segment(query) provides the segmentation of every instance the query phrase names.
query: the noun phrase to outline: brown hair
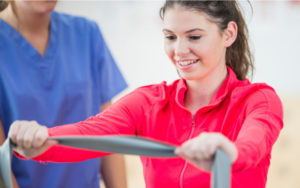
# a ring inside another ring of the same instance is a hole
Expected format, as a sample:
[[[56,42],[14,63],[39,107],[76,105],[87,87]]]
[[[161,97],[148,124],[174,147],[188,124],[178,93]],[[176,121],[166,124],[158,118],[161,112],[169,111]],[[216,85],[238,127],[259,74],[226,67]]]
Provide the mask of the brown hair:
[[[5,0],[0,0],[0,12],[6,8],[8,6],[8,2]]]
[[[189,0],[191,1],[183,0],[167,0],[163,6],[160,10],[160,16],[163,20],[165,12],[168,10],[166,9],[174,8],[176,5],[188,9],[199,11],[205,13],[210,19],[212,21],[216,23],[221,31],[224,31],[230,21],[234,21],[238,27],[238,32],[236,40],[231,46],[227,48],[226,55],[226,64],[234,71],[237,76],[238,80],[244,80],[250,70],[252,76],[254,68],[253,57],[248,42],[248,29],[239,7],[236,1],[217,1],[209,0],[211,1]]]

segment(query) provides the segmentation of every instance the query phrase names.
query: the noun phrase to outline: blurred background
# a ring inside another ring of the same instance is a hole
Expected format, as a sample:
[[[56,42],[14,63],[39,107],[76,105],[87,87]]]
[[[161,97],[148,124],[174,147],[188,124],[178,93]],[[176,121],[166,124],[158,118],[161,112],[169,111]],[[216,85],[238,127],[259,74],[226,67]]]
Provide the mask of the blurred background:
[[[284,108],[284,127],[273,149],[267,184],[267,188],[280,188],[284,187],[295,188],[300,188],[300,136],[297,136],[300,132],[300,27],[300,0],[264,1],[251,1],[252,9],[247,1],[240,1],[242,6],[250,32],[250,43],[254,52],[256,69],[253,76],[252,82],[265,82],[274,87],[278,94],[282,100]],[[162,82],[164,80],[169,83],[178,78],[176,71],[164,53],[163,46],[163,35],[161,29],[161,21],[159,17],[159,8],[163,5],[163,0],[149,1],[151,0],[111,1],[90,1],[86,0],[78,1],[65,1],[58,2],[57,11],[59,11],[84,16],[96,21],[99,25],[112,52],[130,87],[122,95],[131,91],[137,87],[144,85]],[[134,156],[126,156],[128,172],[128,188],[141,188],[145,187],[142,173],[142,168],[139,158]]]

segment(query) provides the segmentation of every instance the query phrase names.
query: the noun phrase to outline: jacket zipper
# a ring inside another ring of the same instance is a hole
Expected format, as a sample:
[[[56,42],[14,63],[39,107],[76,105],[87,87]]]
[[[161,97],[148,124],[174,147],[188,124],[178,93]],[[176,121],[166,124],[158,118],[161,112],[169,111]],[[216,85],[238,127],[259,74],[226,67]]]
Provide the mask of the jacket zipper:
[[[186,160],[183,168],[180,174],[180,188],[183,188],[183,177],[188,164],[188,160],[187,162]],[[192,125],[191,123],[192,128],[191,132],[189,136],[188,140],[190,140],[194,132],[195,128],[195,117],[196,116],[192,115]]]

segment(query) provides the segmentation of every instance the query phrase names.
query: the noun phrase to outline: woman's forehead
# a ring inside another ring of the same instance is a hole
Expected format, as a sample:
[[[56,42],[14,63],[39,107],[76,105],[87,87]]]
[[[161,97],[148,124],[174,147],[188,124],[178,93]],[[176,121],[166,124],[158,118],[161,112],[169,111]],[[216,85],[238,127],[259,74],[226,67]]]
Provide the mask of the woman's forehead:
[[[163,27],[166,28],[172,29],[179,28],[183,28],[190,29],[190,27],[204,27],[204,28],[208,27],[212,24],[215,24],[210,21],[209,21],[208,17],[205,13],[198,11],[193,10],[180,7],[175,7],[166,10],[163,21]]]

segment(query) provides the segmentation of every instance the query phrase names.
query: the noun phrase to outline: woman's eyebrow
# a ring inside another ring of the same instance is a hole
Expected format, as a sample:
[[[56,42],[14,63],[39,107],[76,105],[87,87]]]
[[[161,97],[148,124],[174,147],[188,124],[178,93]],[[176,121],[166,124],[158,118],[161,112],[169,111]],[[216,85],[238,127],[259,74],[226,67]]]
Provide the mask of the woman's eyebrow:
[[[206,31],[204,29],[198,28],[193,28],[195,29],[191,29],[185,32],[186,33],[190,33],[196,31]],[[165,32],[169,32],[172,33],[174,32],[168,29],[164,29],[161,31]]]
[[[168,29],[162,29],[163,32],[168,32],[172,33],[174,32]]]
[[[190,33],[196,31],[206,31],[203,29],[199,28],[196,28],[189,30],[184,33]]]

